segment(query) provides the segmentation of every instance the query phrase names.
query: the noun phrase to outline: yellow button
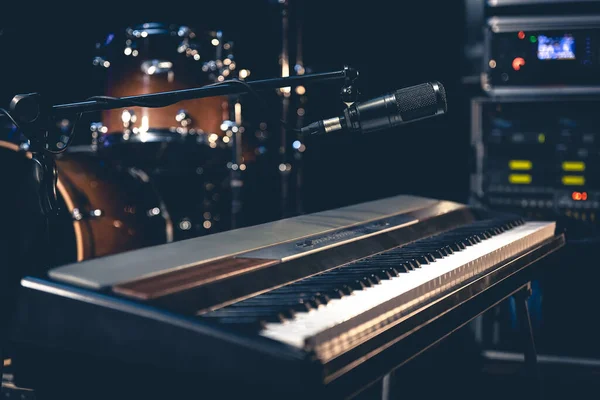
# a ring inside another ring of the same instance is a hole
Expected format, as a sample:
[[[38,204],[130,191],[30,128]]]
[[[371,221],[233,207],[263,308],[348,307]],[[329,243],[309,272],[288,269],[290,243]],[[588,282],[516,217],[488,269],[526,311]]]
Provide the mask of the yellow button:
[[[585,184],[585,176],[566,175],[562,177],[562,181],[563,185],[576,186],[581,186]]]
[[[571,172],[576,171],[585,171],[585,162],[579,161],[564,161],[562,164],[562,169],[565,171]]]
[[[532,179],[531,175],[527,174],[510,174],[509,177],[509,182],[513,184],[530,184],[532,180]]]
[[[532,168],[532,162],[528,160],[510,160],[509,163],[509,168],[512,170],[531,170]]]

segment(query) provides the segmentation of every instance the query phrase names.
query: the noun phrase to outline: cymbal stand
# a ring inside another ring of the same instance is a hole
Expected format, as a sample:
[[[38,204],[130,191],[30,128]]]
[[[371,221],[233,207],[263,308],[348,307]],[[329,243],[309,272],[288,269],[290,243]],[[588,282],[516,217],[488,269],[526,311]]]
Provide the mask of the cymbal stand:
[[[243,124],[241,112],[236,111],[242,107],[239,99],[239,95],[231,95],[229,100],[234,106],[230,111],[230,120],[234,122],[236,129],[231,138],[232,144],[232,167],[230,173],[231,203],[231,221],[230,228],[234,229],[238,228],[240,224],[239,217],[243,207],[242,196],[242,189],[244,181],[242,175],[242,166],[244,162],[242,154],[242,140]]]
[[[242,186],[243,188],[242,165],[244,163],[242,148],[242,134],[244,130],[243,125],[240,96],[238,93],[228,95],[228,120],[226,134],[231,132],[231,144],[230,179],[229,183],[231,192],[231,220],[229,226],[230,229],[235,229],[239,227],[241,223],[240,218],[243,204],[242,199]],[[219,42],[216,59],[222,61],[227,58],[233,60],[229,57],[232,53],[231,49],[235,43],[230,41],[223,43],[222,31],[216,32],[216,38]],[[232,71],[225,63],[223,68],[229,75]],[[225,73],[221,72],[220,78],[225,78]],[[239,75],[238,70],[238,79],[243,80]],[[230,68],[235,62],[229,64]],[[224,49],[229,49],[229,51],[224,52]]]
[[[289,189],[289,180],[292,166],[288,161],[288,148],[287,130],[286,125],[288,121],[290,104],[291,87],[284,87],[279,89],[279,93],[282,99],[282,109],[281,120],[285,123],[280,125],[280,142],[279,146],[280,162],[277,167],[279,171],[281,179],[281,200],[280,204],[281,210],[281,217],[284,218],[288,217]],[[289,15],[290,9],[289,4],[289,0],[279,0],[278,5],[281,9],[282,48],[279,59],[281,67],[281,77],[290,77],[289,45],[288,41],[289,27]]]
[[[304,141],[304,135],[297,130],[295,139],[292,144],[294,155],[295,185],[295,211],[298,215],[303,213],[303,183],[304,177],[303,172],[303,154],[306,149]],[[294,15],[296,30],[295,64],[293,70],[296,75],[303,75],[306,71],[303,60],[303,2],[295,2]],[[295,88],[294,94],[296,107],[296,129],[300,129],[304,126],[307,98],[306,89],[303,85]]]

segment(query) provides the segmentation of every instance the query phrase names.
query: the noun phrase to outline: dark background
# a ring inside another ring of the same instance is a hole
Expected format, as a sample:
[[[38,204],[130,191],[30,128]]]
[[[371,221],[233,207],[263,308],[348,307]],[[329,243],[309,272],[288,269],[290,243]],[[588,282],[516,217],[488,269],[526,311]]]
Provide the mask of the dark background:
[[[480,21],[483,1],[425,0],[407,2],[376,0],[355,2],[336,0],[296,0],[291,22],[301,19],[303,24],[304,64],[314,72],[335,71],[348,64],[360,71],[358,85],[364,100],[404,87],[438,79],[447,91],[448,111],[446,115],[398,128],[366,135],[335,134],[307,139],[304,160],[303,212],[313,212],[400,194],[411,194],[467,202],[469,197],[470,147],[470,97],[479,93]],[[201,30],[219,29],[234,43],[237,66],[252,70],[252,79],[271,78],[280,75],[278,59],[282,41],[280,7],[273,1],[226,0],[217,2],[195,1],[163,2],[88,2],[71,5],[54,2],[44,5],[20,3],[15,10],[0,16],[0,106],[6,107],[16,93],[41,92],[50,102],[58,103],[82,100],[90,96],[103,94],[104,82],[93,79],[92,60],[95,54],[94,45],[111,32],[122,32],[127,26],[147,22],[164,22],[189,25]],[[581,289],[582,270],[563,264],[554,267],[545,282],[547,291],[536,294],[535,301],[544,302],[543,318],[539,309],[533,309],[535,326],[544,351],[586,357],[600,350],[596,343],[598,328],[591,315],[596,304],[594,288]],[[274,164],[246,184],[252,199],[245,211],[245,224],[254,224],[291,215],[279,207],[279,175]],[[340,85],[331,83],[308,88],[306,122],[339,115],[342,106],[339,95]],[[76,139],[77,144],[90,143],[86,124],[98,117],[86,114]],[[513,330],[512,312],[503,308],[504,329]],[[280,101],[274,96],[266,97],[276,117],[280,111]],[[246,117],[253,123],[274,117],[254,114]],[[454,348],[445,367],[452,369],[456,353]],[[560,262],[570,262],[573,252],[566,255]],[[520,345],[511,342],[506,346],[512,350]],[[564,7],[551,12],[570,12]],[[277,143],[276,128],[272,139]]]
[[[410,2],[410,6],[381,0],[354,2],[333,0],[296,2],[291,14],[293,34],[296,19],[300,18],[303,24],[304,64],[315,72],[335,71],[348,64],[360,70],[358,86],[365,100],[399,88],[434,80],[440,81],[446,87],[449,111],[446,116],[366,136],[341,134],[308,139],[305,159],[304,212],[311,212],[403,193],[466,201],[468,185],[468,117],[464,93],[460,85],[465,27],[464,7],[461,2],[433,1]],[[193,26],[200,30],[219,29],[234,43],[237,65],[252,70],[252,79],[276,77],[280,73],[278,58],[281,47],[281,21],[279,4],[272,1],[229,1],[215,2],[184,2],[150,5],[110,2],[92,3],[75,7],[57,3],[41,6],[31,4],[28,12],[8,14],[0,40],[0,51],[4,60],[0,66],[0,104],[7,106],[14,93],[40,92],[54,103],[82,100],[89,96],[103,94],[103,83],[92,79],[92,62],[95,42],[102,40],[109,32],[119,32],[136,23],[151,22],[168,22]],[[327,83],[309,89],[306,122],[338,115],[342,107],[339,95],[340,84]],[[82,120],[76,142],[89,143],[89,130]],[[272,207],[259,208],[265,219],[279,218]],[[266,205],[279,191],[275,187],[263,196]],[[276,116],[280,111],[278,98],[268,100]],[[277,174],[264,177],[277,185]],[[296,41],[291,34],[290,45]]]

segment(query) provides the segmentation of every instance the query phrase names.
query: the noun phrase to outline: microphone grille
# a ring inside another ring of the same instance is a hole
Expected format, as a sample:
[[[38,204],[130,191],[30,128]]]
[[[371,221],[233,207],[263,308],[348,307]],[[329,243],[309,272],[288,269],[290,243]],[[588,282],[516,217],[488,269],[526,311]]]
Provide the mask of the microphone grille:
[[[442,84],[438,82],[430,82],[402,89],[395,91],[395,98],[399,114],[404,122],[430,117],[439,114],[447,113],[446,91]]]

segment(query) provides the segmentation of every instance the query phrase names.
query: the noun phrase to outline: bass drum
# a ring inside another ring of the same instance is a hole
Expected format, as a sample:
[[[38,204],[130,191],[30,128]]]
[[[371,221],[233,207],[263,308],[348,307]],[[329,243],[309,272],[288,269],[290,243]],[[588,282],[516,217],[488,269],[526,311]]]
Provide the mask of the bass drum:
[[[94,258],[160,244],[172,241],[172,226],[170,218],[152,183],[146,174],[134,168],[121,168],[101,159],[87,146],[82,147],[72,146],[56,158],[58,172],[57,195],[59,202],[60,214],[52,228],[52,238],[55,252],[53,264],[57,265]],[[22,145],[0,140],[0,158],[4,164],[17,168],[27,168],[27,159],[31,159],[31,154]]]

